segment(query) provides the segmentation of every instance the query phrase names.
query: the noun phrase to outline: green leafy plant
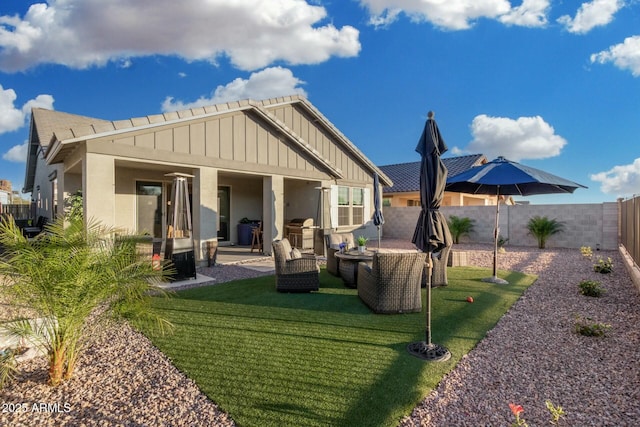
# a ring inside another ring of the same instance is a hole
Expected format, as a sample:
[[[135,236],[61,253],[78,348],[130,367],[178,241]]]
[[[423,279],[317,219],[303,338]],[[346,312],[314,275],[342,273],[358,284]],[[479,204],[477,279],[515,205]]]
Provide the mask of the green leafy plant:
[[[593,254],[592,249],[590,246],[582,246],[580,249],[582,255],[587,258],[591,258]]]
[[[576,316],[576,321],[574,327],[575,332],[579,334],[585,336],[589,336],[600,337],[606,335],[607,331],[611,329],[611,325],[599,322],[595,322],[589,317],[583,318],[579,316]]]
[[[63,380],[71,377],[79,357],[91,333],[99,331],[107,320],[129,320],[135,327],[147,326],[162,333],[171,328],[171,324],[152,309],[150,292],[166,295],[157,285],[170,271],[162,269],[154,271],[151,261],[143,258],[136,253],[136,245],[133,236],[120,236],[117,240],[113,238],[116,231],[94,222],[85,225],[83,221],[71,220],[65,225],[63,216],[47,226],[47,233],[40,234],[34,239],[26,239],[13,220],[1,220],[0,225],[0,244],[6,249],[0,260],[0,274],[5,276],[4,290],[12,305],[28,307],[34,314],[35,319],[19,318],[4,325],[16,337],[28,338],[47,352],[49,367],[49,384],[56,386]]]
[[[613,264],[612,260],[609,256],[606,261],[605,259],[599,258],[597,263],[593,265],[593,270],[596,272],[603,274],[607,274],[612,272],[613,268]]]
[[[357,245],[360,246],[365,246],[369,239],[364,236],[360,235],[361,236],[358,236],[356,240],[357,240]]]
[[[65,215],[68,220],[77,220],[81,221],[83,218],[83,199],[82,190],[78,190],[78,191],[65,199]]]
[[[475,221],[470,218],[466,217],[461,218],[454,215],[451,215],[448,220],[449,229],[455,244],[459,244],[460,237],[467,235],[473,231]]]
[[[602,295],[606,290],[601,287],[601,283],[598,281],[586,280],[582,280],[579,284],[580,292],[582,295],[594,297],[598,297]]]
[[[554,406],[554,405],[551,400],[547,400],[546,399],[545,404],[551,415],[551,422],[550,420],[551,425],[559,426],[560,424],[560,419],[566,415],[562,407],[558,405],[559,406]]]
[[[0,391],[8,384],[13,381],[18,373],[16,357],[16,353],[20,350],[19,349],[7,348],[0,351]]]
[[[560,222],[555,219],[550,219],[546,217],[534,216],[528,221],[527,226],[528,232],[538,240],[538,249],[545,249],[546,243],[549,237],[563,231],[564,229],[564,223]]]

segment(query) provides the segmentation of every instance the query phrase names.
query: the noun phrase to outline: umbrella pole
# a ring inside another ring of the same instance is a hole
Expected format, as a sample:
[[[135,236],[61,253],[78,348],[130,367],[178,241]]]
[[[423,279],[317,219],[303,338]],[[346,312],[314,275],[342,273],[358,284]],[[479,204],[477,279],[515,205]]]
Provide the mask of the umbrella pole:
[[[443,362],[448,360],[452,357],[450,351],[441,345],[431,343],[431,278],[433,265],[432,262],[432,253],[430,250],[427,254],[428,258],[427,258],[425,267],[427,276],[426,283],[426,318],[425,341],[421,341],[412,343],[407,346],[407,351],[414,356],[429,361],[434,361]]]
[[[509,283],[505,280],[497,277],[497,265],[498,243],[498,238],[499,230],[498,232],[499,220],[499,186],[497,187],[496,202],[496,212],[494,232],[494,239],[493,262],[493,276],[489,278],[482,279],[482,281],[487,282],[498,284],[507,284]]]
[[[426,296],[426,330],[425,337],[427,345],[432,346],[431,337],[431,287],[433,267],[432,260],[432,253],[430,250],[427,254],[427,265]]]

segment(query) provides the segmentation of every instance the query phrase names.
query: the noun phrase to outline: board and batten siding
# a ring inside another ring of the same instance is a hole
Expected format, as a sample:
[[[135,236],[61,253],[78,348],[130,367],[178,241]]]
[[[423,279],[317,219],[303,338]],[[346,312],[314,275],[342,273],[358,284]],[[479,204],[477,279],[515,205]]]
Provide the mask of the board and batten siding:
[[[304,177],[326,175],[325,169],[313,159],[307,156],[291,141],[277,129],[262,120],[250,111],[238,111],[233,113],[203,118],[194,117],[193,121],[150,128],[133,130],[109,141],[117,145],[128,146],[155,151],[154,159],[166,152],[166,160],[174,163],[179,157],[169,153],[184,155],[193,159],[193,165],[204,163],[227,170],[253,170],[252,165],[264,166],[261,170],[281,171],[286,168],[288,175]],[[271,112],[300,138],[343,173],[343,180],[353,182],[371,182],[372,178],[363,165],[340,143],[332,139],[329,132],[315,124],[312,117],[305,112],[291,106],[276,107]]]

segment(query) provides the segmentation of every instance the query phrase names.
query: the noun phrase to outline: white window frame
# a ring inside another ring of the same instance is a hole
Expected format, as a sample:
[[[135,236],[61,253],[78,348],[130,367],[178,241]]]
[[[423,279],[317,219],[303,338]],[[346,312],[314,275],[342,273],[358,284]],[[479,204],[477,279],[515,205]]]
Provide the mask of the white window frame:
[[[330,212],[331,228],[335,228],[349,226],[358,226],[365,225],[370,219],[370,208],[371,204],[370,197],[370,189],[367,187],[355,187],[343,185],[332,185],[330,195]],[[340,188],[348,188],[349,201],[349,205],[339,205],[339,196]],[[353,207],[362,207],[363,212],[362,216],[363,220],[362,222],[354,223],[353,218]],[[348,206],[348,223],[339,223],[339,217],[340,207],[343,207]],[[362,205],[353,205],[353,196],[354,190],[362,190]]]

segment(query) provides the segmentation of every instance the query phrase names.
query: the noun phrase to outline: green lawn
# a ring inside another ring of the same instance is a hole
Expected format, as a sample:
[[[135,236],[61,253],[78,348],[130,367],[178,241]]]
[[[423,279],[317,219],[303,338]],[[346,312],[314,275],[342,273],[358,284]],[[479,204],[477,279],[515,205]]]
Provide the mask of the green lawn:
[[[276,292],[273,275],[178,292],[173,299],[154,299],[154,305],[177,327],[173,335],[152,338],[154,343],[215,402],[242,426],[393,426],[436,386],[445,374],[484,337],[486,333],[533,282],[536,277],[512,272],[501,272],[511,285],[495,285],[479,280],[491,275],[490,270],[467,267],[449,269],[449,286],[432,291],[432,341],[448,348],[453,356],[448,362],[426,362],[410,355],[406,350],[407,344],[424,339],[425,313],[394,315],[375,315],[359,300],[356,290],[345,288],[340,280],[321,270],[321,291],[309,294],[281,294]],[[471,304],[465,301],[471,295],[475,301]]]

